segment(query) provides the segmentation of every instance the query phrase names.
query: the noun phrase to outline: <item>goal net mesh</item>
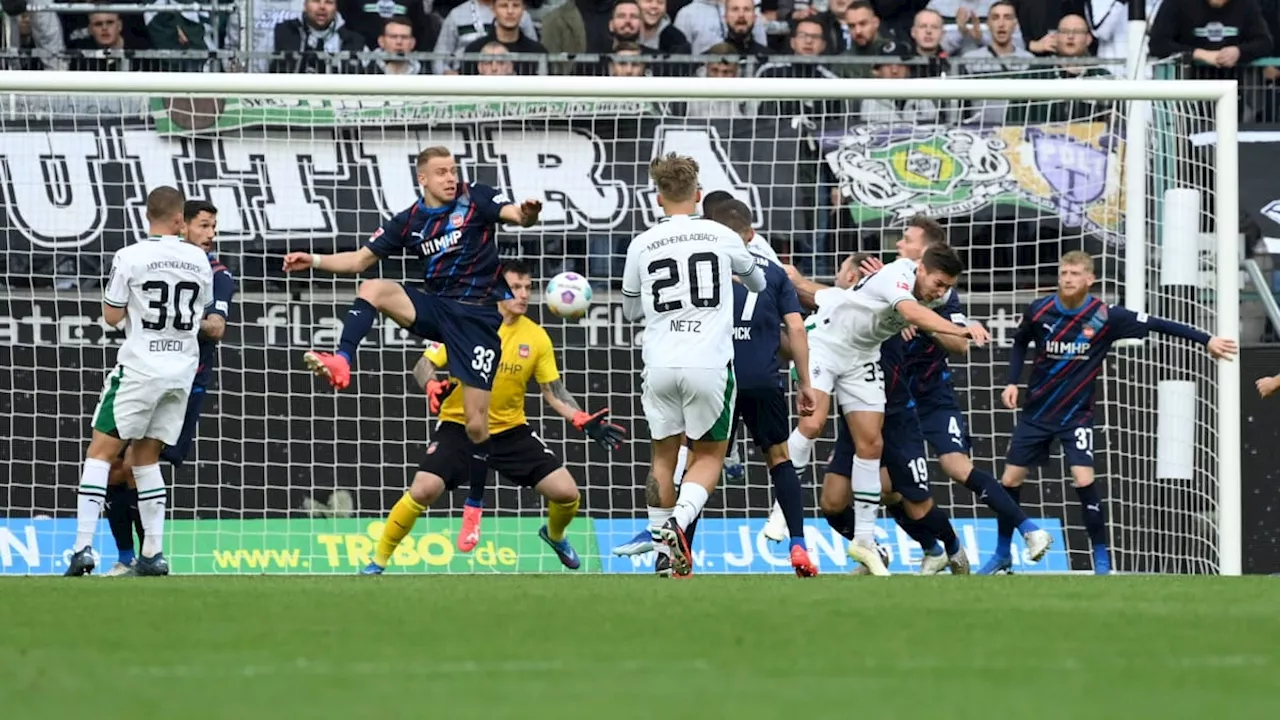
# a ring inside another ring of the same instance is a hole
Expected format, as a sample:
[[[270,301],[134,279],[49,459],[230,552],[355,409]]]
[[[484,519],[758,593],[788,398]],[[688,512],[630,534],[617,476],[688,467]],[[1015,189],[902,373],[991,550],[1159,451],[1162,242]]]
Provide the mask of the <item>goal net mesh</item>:
[[[1148,167],[1124,167],[1128,105],[1079,99],[1027,102],[702,100],[676,102],[372,97],[343,100],[54,96],[11,95],[0,136],[0,283],[0,428],[6,438],[0,486],[0,572],[61,573],[74,537],[76,493],[93,408],[123,336],[101,322],[102,283],[113,251],[146,236],[144,197],[165,184],[219,207],[216,254],[235,273],[239,290],[191,456],[179,470],[163,470],[171,487],[166,552],[176,573],[353,572],[369,560],[384,514],[402,493],[433,436],[425,398],[409,373],[426,343],[384,320],[360,349],[351,388],[336,394],[302,368],[304,350],[334,348],[357,281],[320,274],[283,275],[280,257],[290,249],[328,253],[356,248],[387,217],[415,201],[414,157],[424,146],[445,145],[455,152],[465,180],[494,185],[515,199],[542,198],[542,222],[531,228],[500,231],[502,253],[533,260],[539,286],[562,269],[585,273],[595,285],[596,303],[581,321],[556,320],[534,298],[529,313],[548,328],[567,387],[585,408],[607,408],[636,438],[612,454],[589,443],[529,392],[528,418],[583,487],[582,512],[568,529],[589,571],[647,572],[652,556],[614,557],[609,550],[644,526],[648,436],[639,402],[640,331],[623,320],[617,289],[627,242],[660,216],[646,166],[658,153],[681,152],[700,162],[702,191],[727,190],[753,208],[757,227],[784,259],[822,280],[855,249],[889,254],[906,220],[920,213],[942,220],[970,268],[960,284],[968,314],[991,327],[995,344],[952,362],[959,399],[970,424],[976,464],[999,476],[1015,415],[998,404],[1013,331],[1025,303],[1055,287],[1057,258],[1067,250],[1086,249],[1098,260],[1099,294],[1121,303],[1126,241],[1123,173],[1146,174],[1148,221],[1137,237],[1148,245],[1147,308],[1170,318],[1212,329],[1217,311],[1210,290],[1161,286],[1162,213],[1167,191],[1184,187],[1199,201],[1197,231],[1210,236],[1215,180],[1211,158],[1186,143],[1188,133],[1214,129],[1211,107],[1194,103],[1153,103],[1147,129]],[[1214,367],[1183,343],[1154,340],[1115,351],[1100,381],[1094,448],[1117,570],[1208,573],[1216,569]],[[545,505],[539,496],[499,478],[490,488],[481,544],[469,555],[453,549],[465,488],[446,495],[427,513],[393,559],[393,572],[560,571],[555,555],[536,537]],[[773,497],[761,457],[739,433],[745,476],[726,480],[711,500],[695,546],[698,572],[790,572],[784,545],[771,545],[760,533]],[[1057,454],[1023,489],[1023,505],[1057,540],[1041,570],[1088,570],[1089,547],[1067,471]],[[1192,428],[1192,463],[1171,473],[1157,468],[1158,391],[1163,381],[1186,381],[1195,389],[1194,413],[1174,420]],[[974,562],[987,558],[995,540],[995,521],[982,503],[931,466],[934,496],[951,515]],[[804,472],[808,543],[824,573],[850,569],[843,543],[816,511],[820,461]],[[895,571],[914,570],[921,553],[889,520],[880,521]],[[389,260],[364,276],[414,280],[422,268],[413,261]],[[116,553],[104,520],[94,546],[108,567]],[[1207,238],[1199,267],[1210,283],[1217,259]],[[814,458],[828,453],[831,425]]]

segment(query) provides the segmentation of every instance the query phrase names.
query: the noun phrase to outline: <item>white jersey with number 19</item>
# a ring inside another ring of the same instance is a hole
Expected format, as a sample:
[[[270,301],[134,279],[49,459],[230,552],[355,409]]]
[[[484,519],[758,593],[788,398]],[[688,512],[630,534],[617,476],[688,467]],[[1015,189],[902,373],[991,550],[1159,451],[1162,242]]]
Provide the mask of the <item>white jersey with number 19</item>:
[[[124,247],[115,254],[104,298],[106,304],[127,309],[126,339],[118,354],[117,364],[135,378],[142,377],[156,388],[190,388],[199,364],[198,333],[206,306],[212,301],[213,271],[206,253],[198,247],[173,236],[163,236]]]
[[[645,317],[643,360],[645,367],[688,368],[724,368],[733,358],[733,275],[739,275],[748,288],[764,289],[763,275],[740,237],[723,224],[695,216],[677,215],[665,219],[634,239],[628,247],[622,291],[625,297],[640,298]]]

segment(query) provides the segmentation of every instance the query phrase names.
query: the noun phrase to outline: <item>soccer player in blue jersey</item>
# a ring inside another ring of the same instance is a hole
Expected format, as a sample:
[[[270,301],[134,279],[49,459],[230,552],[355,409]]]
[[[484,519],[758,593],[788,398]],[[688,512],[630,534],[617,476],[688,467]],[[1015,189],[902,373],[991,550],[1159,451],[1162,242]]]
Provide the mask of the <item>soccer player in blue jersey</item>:
[[[947,358],[948,353],[965,354],[968,350],[967,344],[954,342],[950,336],[936,335],[932,337],[916,334],[908,342],[905,348],[905,371],[924,439],[932,448],[944,473],[954,481],[973,492],[991,509],[1023,535],[1031,562],[1039,561],[1051,546],[1052,537],[1031,520],[992,474],[975,466],[970,456],[971,445],[966,423],[956,399]],[[960,304],[958,292],[953,290],[945,305],[936,309],[938,314],[961,326],[969,322]]]
[[[763,256],[755,255],[757,265],[766,277],[766,289],[758,293],[748,291],[741,283],[734,282],[734,365],[738,388],[733,426],[744,423],[764,458],[790,535],[790,560],[797,577],[814,577],[819,569],[810,561],[804,538],[804,505],[799,477],[789,457],[790,416],[780,374],[779,351],[782,345],[782,329],[785,324],[790,350],[799,370],[797,409],[803,415],[812,412],[814,402],[808,375],[808,345],[799,303],[793,286],[780,266]],[[752,237],[750,209],[739,200],[729,200],[717,206],[711,218],[735,231],[749,244]]]
[[[467,435],[470,442],[469,479],[471,487],[482,489],[486,481],[490,448],[488,414],[495,364],[501,357],[499,301],[511,299],[499,259],[495,227],[502,222],[528,227],[538,220],[542,202],[528,199],[518,206],[494,188],[481,184],[460,182],[453,153],[443,146],[432,146],[418,154],[416,165],[421,197],[413,205],[384,222],[360,249],[327,256],[294,251],[284,257],[284,271],[295,272],[312,268],[342,275],[356,275],[383,259],[399,253],[425,260],[424,280],[421,288],[380,278],[362,282],[345,320],[337,353],[310,351],[303,356],[308,367],[340,390],[347,387],[358,347],[381,313],[421,338],[438,341],[449,349],[448,372],[461,382]],[[478,534],[482,503],[471,496],[464,507],[462,535]],[[440,494],[432,488],[411,487],[409,495],[425,511],[425,501]]]
[[[1238,351],[1235,340],[1211,336],[1196,328],[1105,303],[1089,291],[1095,280],[1092,256],[1076,250],[1061,257],[1057,293],[1034,300],[1025,310],[1014,338],[1008,369],[1008,384],[1001,396],[1005,407],[1017,409],[1020,379],[1029,343],[1036,347],[1027,395],[1009,446],[1002,483],[1016,502],[1030,466],[1046,464],[1054,440],[1059,442],[1070,469],[1092,547],[1095,574],[1109,574],[1111,566],[1102,501],[1094,484],[1093,457],[1093,382],[1100,373],[1110,347],[1116,340],[1146,337],[1150,331],[1176,336],[1205,346],[1211,357],[1228,360]],[[1008,572],[1012,563],[1010,546],[1014,525],[1001,517],[996,551],[979,574]]]
[[[188,400],[186,415],[178,443],[164,449],[159,456],[176,468],[181,467],[190,455],[207,392],[211,386],[217,347],[225,332],[236,288],[232,274],[212,251],[217,229],[217,208],[206,201],[185,201],[183,216],[186,226],[184,237],[187,242],[198,246],[208,254],[213,274],[213,301],[205,310],[199,333],[199,365]],[[139,545],[146,539],[138,509],[138,499],[130,455],[127,449],[110,470],[104,510],[118,553],[118,562],[105,574],[110,577],[135,574],[135,556],[134,533],[136,528]]]

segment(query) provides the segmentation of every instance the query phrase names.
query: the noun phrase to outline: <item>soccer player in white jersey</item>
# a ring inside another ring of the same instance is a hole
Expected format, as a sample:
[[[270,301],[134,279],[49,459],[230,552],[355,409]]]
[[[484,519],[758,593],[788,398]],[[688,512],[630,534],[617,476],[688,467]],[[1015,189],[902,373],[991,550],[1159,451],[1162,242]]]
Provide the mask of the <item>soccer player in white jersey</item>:
[[[942,244],[930,247],[919,260],[902,258],[863,278],[850,288],[825,288],[814,295],[819,310],[810,320],[815,326],[810,335],[810,375],[816,404],[813,422],[804,422],[807,432],[798,427],[789,439],[790,453],[796,467],[807,465],[817,436],[829,412],[831,396],[835,394],[857,448],[851,475],[855,517],[854,541],[849,546],[849,555],[878,575],[888,574],[873,537],[881,493],[880,470],[885,403],[884,375],[880,363],[880,345],[910,325],[929,333],[961,336],[983,345],[989,337],[981,326],[962,327],[942,318],[929,307],[943,300],[964,268],[954,250]]]
[[[170,570],[161,550],[166,503],[164,480],[158,463],[164,446],[178,442],[184,424],[190,391],[198,368],[200,320],[212,298],[213,272],[204,250],[184,240],[184,196],[172,187],[158,187],[147,196],[148,240],[121,249],[115,254],[104,297],[103,318],[114,328],[127,320],[126,337],[93,416],[93,432],[79,487],[77,509],[77,536],[65,576],[80,576],[92,572],[97,563],[91,546],[105,498],[112,462],[129,443],[138,496],[138,508],[145,536],[135,568],[135,575],[167,575]]]
[[[766,286],[765,278],[738,235],[719,223],[692,215],[699,201],[698,164],[691,158],[671,154],[652,160],[650,170],[666,219],[633,240],[628,247],[622,291],[624,316],[631,320],[645,319],[642,404],[652,439],[650,480],[646,482],[646,501],[659,552],[670,554],[673,575],[689,575],[692,558],[683,530],[698,516],[720,478],[737,393],[733,369],[733,277],[736,273],[747,290],[760,293]],[[694,443],[677,500],[673,478],[678,451],[688,437]]]

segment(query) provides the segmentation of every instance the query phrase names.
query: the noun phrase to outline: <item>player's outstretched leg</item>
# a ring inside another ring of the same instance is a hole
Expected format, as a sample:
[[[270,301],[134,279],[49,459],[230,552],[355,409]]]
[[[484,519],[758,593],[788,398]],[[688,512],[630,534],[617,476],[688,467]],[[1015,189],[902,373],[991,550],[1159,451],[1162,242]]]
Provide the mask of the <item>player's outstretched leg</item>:
[[[419,517],[445,490],[445,481],[439,476],[419,470],[415,475],[411,486],[394,506],[388,516],[376,545],[372,561],[361,573],[368,575],[380,575],[389,564],[392,556],[398,546],[411,531]]]
[[[995,551],[979,570],[977,574],[982,575],[1004,574],[1011,573],[1012,563],[1012,537],[1016,529],[1012,516],[1000,515],[998,519],[998,531]],[[1020,504],[1021,486],[1027,474],[1027,467],[1007,464],[1001,484],[1012,501],[1016,505]]]
[[[581,564],[580,557],[566,537],[566,529],[577,513],[580,503],[580,494],[575,482],[567,469],[561,467],[548,475],[534,487],[548,502],[547,522],[539,529],[539,537],[552,548],[563,565],[571,569],[578,569]]]
[[[975,466],[966,452],[947,452],[938,456],[939,465],[948,476],[972,492],[1003,520],[1003,527],[1012,526],[1022,535],[1030,562],[1038,562],[1045,554],[1052,543],[1052,536],[1030,520],[1019,504],[992,474]],[[935,444],[935,452],[940,447]]]
[[[384,279],[365,280],[360,286],[356,298],[349,307],[344,322],[339,347],[336,354],[311,350],[304,354],[304,362],[312,372],[327,379],[336,390],[346,389],[350,382],[350,370],[360,344],[376,322],[380,314],[386,314],[403,327],[412,327],[416,316],[416,309],[408,294],[400,284]]]

